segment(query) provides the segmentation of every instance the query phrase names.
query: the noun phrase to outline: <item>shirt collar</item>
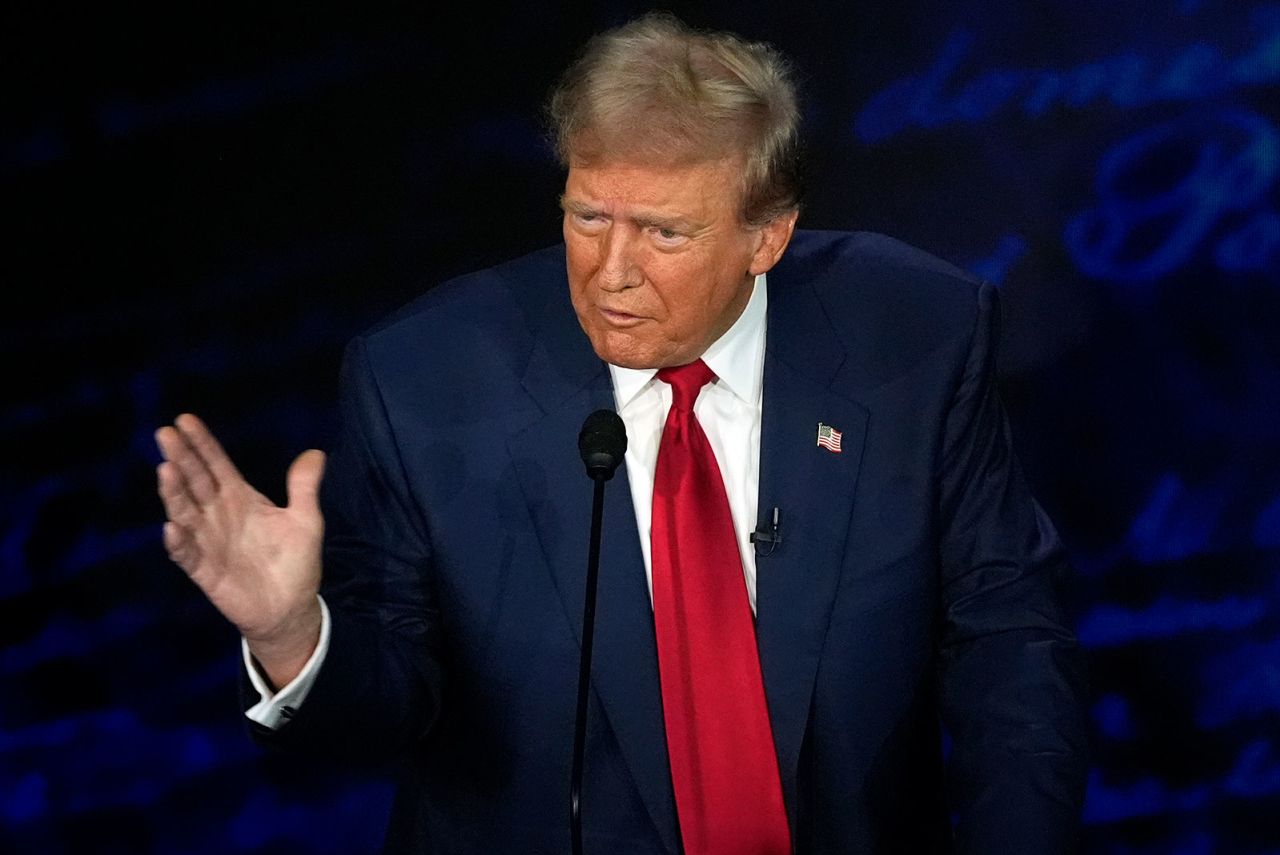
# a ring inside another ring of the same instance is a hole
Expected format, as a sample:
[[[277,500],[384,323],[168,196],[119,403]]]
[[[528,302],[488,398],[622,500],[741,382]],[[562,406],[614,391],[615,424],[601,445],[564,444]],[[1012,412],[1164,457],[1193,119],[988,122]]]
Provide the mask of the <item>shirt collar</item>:
[[[731,327],[707,349],[701,358],[730,392],[749,405],[758,405],[761,396],[767,298],[766,274],[757,275],[747,305]],[[657,372],[656,368],[634,369],[608,364],[619,410],[625,409],[653,380]]]

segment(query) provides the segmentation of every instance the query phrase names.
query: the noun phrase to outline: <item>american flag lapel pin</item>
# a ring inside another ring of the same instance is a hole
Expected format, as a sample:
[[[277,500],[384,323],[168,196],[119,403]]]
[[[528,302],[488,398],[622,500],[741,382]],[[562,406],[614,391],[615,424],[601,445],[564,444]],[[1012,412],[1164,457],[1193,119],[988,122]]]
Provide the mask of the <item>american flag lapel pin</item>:
[[[817,428],[817,445],[822,447],[834,453],[841,453],[841,432],[829,425],[819,422]]]

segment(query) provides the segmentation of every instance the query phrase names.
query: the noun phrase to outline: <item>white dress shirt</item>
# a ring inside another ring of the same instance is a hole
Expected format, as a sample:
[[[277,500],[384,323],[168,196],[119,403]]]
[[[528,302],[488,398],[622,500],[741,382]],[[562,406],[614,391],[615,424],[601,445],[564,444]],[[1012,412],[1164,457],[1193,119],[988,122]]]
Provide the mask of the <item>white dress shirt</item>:
[[[712,447],[723,478],[742,561],[744,579],[751,608],[756,609],[756,553],[749,539],[757,524],[762,389],[766,324],[767,290],[765,274],[758,275],[750,298],[740,317],[701,357],[717,378],[702,389],[693,410]],[[659,444],[671,402],[670,386],[656,377],[657,369],[628,369],[609,364],[616,408],[626,427],[628,442],[625,461],[648,586],[652,598],[651,532],[653,483]],[[309,693],[328,649],[331,622],[327,607],[321,597],[322,622],[317,648],[295,679],[274,694],[252,660],[247,643],[242,640],[242,655],[250,679],[261,699],[245,712],[255,722],[274,729],[293,715]]]

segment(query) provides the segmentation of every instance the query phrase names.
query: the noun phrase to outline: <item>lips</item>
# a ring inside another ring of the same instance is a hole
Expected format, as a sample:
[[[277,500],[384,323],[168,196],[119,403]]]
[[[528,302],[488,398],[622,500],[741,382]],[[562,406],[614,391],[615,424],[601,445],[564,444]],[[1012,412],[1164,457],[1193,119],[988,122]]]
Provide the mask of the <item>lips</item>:
[[[614,327],[625,327],[634,326],[647,319],[642,316],[620,311],[613,310],[602,307],[598,307],[598,312],[605,322]]]

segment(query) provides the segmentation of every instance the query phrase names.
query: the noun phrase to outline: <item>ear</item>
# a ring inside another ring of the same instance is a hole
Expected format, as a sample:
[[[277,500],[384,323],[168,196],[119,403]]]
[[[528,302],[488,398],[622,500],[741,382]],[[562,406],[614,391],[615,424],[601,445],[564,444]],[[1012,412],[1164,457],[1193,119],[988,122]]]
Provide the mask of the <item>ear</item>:
[[[759,227],[759,242],[748,269],[751,275],[758,275],[771,269],[781,258],[791,240],[799,213],[797,208],[776,217]]]

